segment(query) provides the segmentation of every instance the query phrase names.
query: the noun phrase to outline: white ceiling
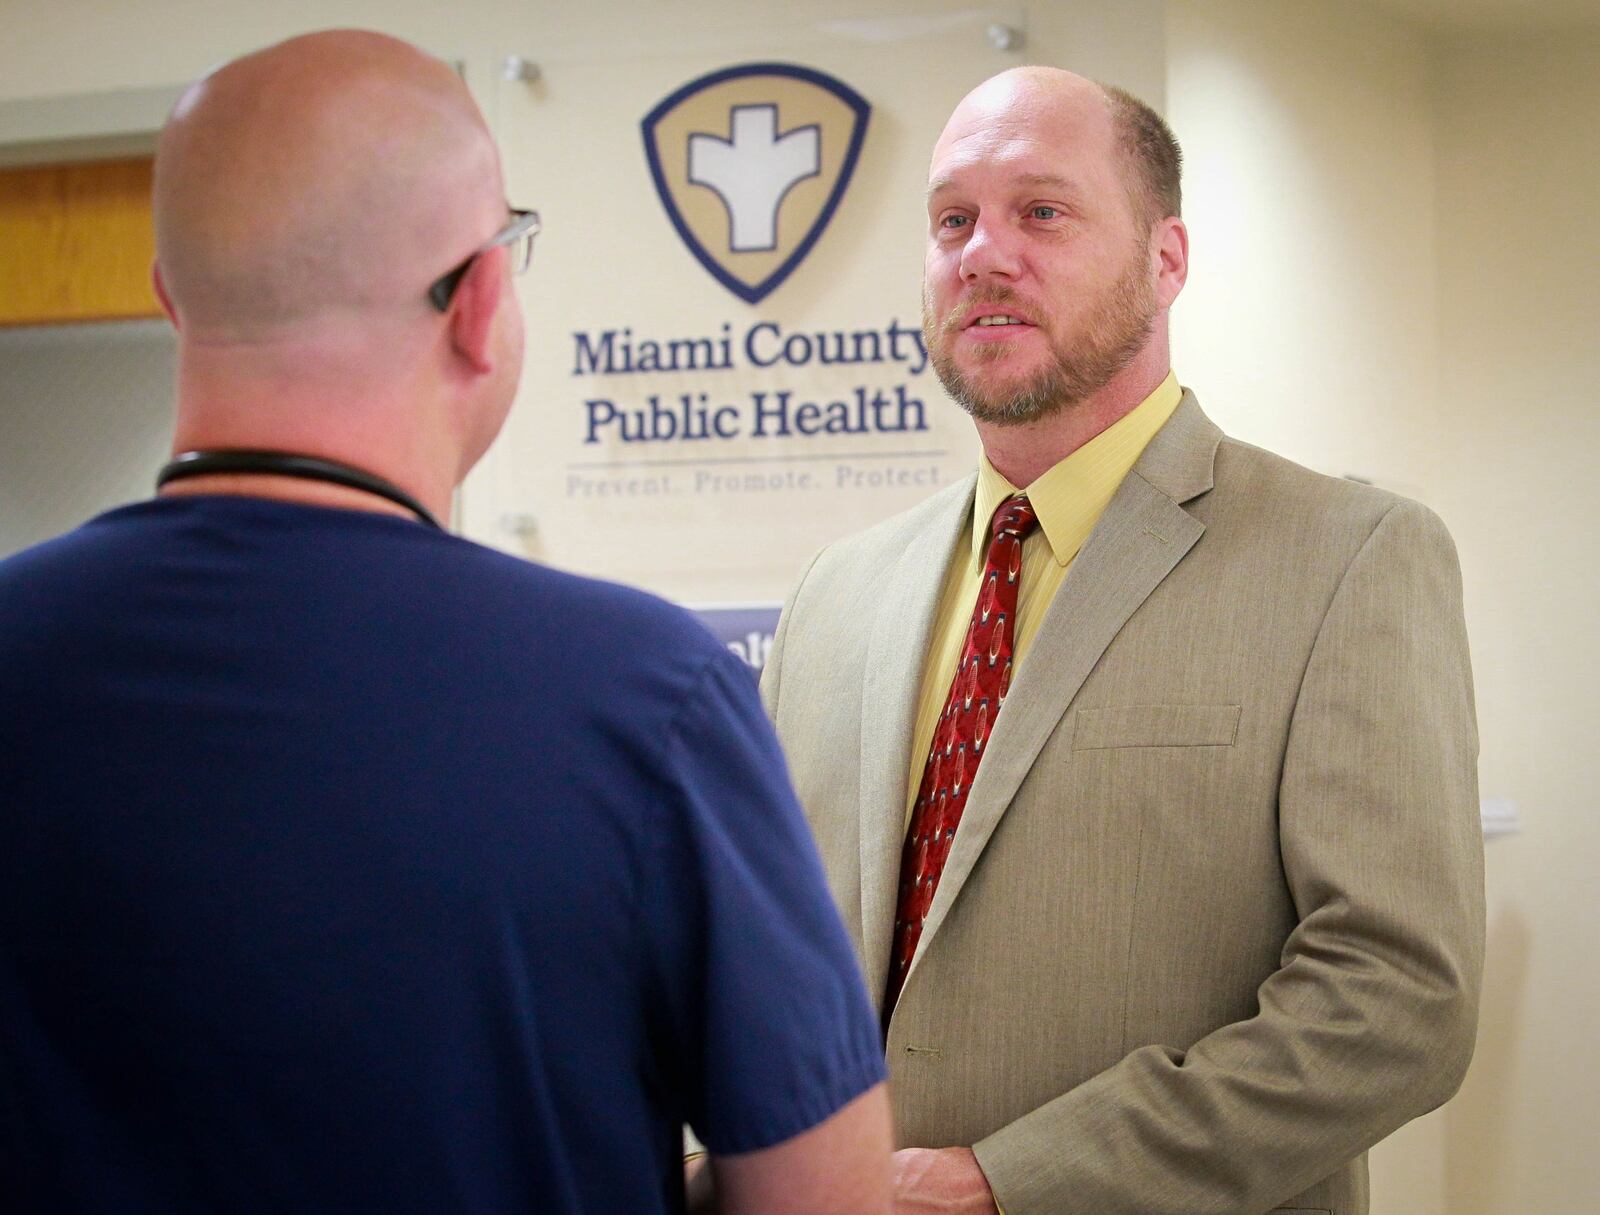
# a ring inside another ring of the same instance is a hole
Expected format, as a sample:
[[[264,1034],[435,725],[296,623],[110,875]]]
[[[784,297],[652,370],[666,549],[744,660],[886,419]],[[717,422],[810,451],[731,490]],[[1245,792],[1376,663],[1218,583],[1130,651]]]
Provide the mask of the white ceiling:
[[[1433,30],[1442,31],[1544,31],[1585,26],[1600,28],[1600,0],[1367,0],[1370,4]]]

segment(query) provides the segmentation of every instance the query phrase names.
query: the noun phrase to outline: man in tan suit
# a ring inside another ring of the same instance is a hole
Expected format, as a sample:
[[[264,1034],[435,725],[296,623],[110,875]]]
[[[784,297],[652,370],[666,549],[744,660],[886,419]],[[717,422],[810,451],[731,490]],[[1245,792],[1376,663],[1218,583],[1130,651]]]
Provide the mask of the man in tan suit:
[[[943,383],[973,417],[985,451],[978,475],[817,556],[786,607],[762,686],[865,972],[881,998],[899,1137],[897,1211],[1116,1214],[1366,1213],[1366,1148],[1455,1091],[1473,1048],[1483,918],[1474,716],[1456,556],[1441,523],[1423,507],[1371,488],[1321,476],[1223,435],[1171,375],[1166,317],[1187,276],[1187,233],[1179,216],[1178,149],[1162,121],[1134,98],[1053,69],[1026,68],[991,79],[962,101],[935,148],[930,173],[924,328]]]

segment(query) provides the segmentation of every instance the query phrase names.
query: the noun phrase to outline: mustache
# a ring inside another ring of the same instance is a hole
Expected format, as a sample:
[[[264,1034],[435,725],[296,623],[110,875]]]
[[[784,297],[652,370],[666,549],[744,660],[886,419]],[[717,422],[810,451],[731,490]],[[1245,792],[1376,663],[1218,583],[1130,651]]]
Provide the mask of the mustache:
[[[1028,308],[1019,305],[1020,297],[1014,289],[1002,285],[976,289],[953,309],[940,326],[944,334],[953,334],[965,328],[974,312],[984,307],[1001,307],[1024,322],[1037,326],[1039,322],[1035,314]]]

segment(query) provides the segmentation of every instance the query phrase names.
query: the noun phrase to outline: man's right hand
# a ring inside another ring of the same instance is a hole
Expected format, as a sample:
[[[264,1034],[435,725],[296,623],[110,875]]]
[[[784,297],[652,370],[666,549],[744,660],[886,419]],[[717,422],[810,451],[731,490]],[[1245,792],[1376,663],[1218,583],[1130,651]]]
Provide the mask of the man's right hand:
[[[998,1209],[987,1180],[970,1148],[953,1147],[936,1149],[903,1149],[894,1154],[894,1215],[998,1215]]]

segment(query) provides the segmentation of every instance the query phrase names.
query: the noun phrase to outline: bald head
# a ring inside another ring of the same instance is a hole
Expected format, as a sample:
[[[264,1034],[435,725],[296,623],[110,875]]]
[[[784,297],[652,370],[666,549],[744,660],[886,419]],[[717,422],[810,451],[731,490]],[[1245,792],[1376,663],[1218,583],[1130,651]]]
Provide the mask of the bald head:
[[[1181,216],[1181,150],[1164,120],[1152,108],[1121,88],[1105,85],[1063,69],[1045,66],[1025,66],[1004,71],[982,82],[959,103],[934,149],[934,164],[953,143],[980,133],[1002,136],[1021,136],[1101,152],[1122,179],[1136,216],[1145,227],[1169,216]]]
[[[185,332],[251,341],[339,318],[424,308],[427,285],[471,253],[505,218],[504,192],[495,146],[469,93],[449,66],[396,39],[363,31],[331,31],[298,37],[232,62],[188,89],[175,108],[157,146],[154,193],[157,260],[162,282]]]
[[[1035,117],[1051,111],[1076,111],[1086,114],[1105,107],[1105,91],[1097,82],[1066,70],[1047,66],[1032,65],[1008,69],[986,79],[969,92],[956,107],[940,143],[944,143],[953,130],[975,123],[1015,120],[1020,117]]]

